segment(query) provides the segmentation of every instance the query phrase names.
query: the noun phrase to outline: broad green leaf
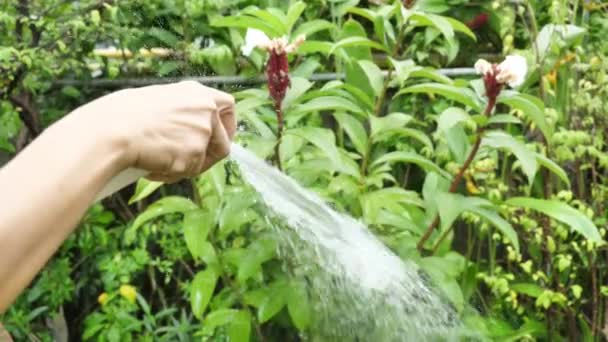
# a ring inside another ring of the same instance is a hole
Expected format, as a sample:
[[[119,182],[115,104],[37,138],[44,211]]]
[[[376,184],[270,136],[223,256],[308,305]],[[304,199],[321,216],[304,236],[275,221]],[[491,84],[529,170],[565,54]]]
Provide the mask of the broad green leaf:
[[[379,134],[375,135],[373,140],[377,142],[387,140],[391,137],[395,135],[414,139],[420,142],[426,146],[429,150],[433,150],[434,148],[433,144],[429,137],[421,130],[410,128],[396,128],[392,129],[388,129],[383,132]]]
[[[477,39],[476,35],[464,24],[461,22],[455,19],[447,17],[444,18],[449,22],[452,27],[454,31],[463,33],[464,34],[476,41]]]
[[[532,283],[516,283],[516,284],[509,285],[511,289],[518,293],[524,294],[531,297],[535,298],[539,296],[545,290],[536,284]]]
[[[266,297],[262,302],[258,310],[258,319],[261,323],[265,323],[276,315],[285,306],[286,302],[286,294],[287,288],[283,282],[277,282],[270,286],[269,290]]]
[[[374,92],[375,96],[380,96],[380,94],[383,90],[384,86],[384,77],[380,68],[374,63],[366,60],[361,60],[363,61],[358,61],[359,66],[365,75],[370,85]]]
[[[333,46],[331,42],[322,41],[306,40],[298,49],[298,53],[302,54],[306,54],[321,53],[325,55],[329,55]]]
[[[188,199],[176,196],[170,196],[161,199],[151,205],[142,213],[137,217],[129,229],[135,230],[148,221],[161,216],[174,213],[186,213],[186,212],[198,209],[198,206]]]
[[[552,42],[553,42],[560,38],[569,45],[585,34],[586,29],[575,25],[557,24],[547,24],[542,28],[537,37],[536,40],[539,56],[543,58],[547,52]]]
[[[473,108],[475,110],[480,111],[480,105],[475,100],[475,94],[471,89],[456,86],[437,83],[424,83],[405,88],[398,92],[395,96],[411,93],[435,93],[443,96],[447,98]]]
[[[169,47],[177,47],[175,46],[179,43],[179,39],[173,32],[163,29],[164,28],[153,27],[153,28],[148,29],[147,34],[157,39]]]
[[[339,49],[351,47],[368,47],[387,52],[386,48],[380,44],[369,39],[364,37],[350,37],[341,40],[335,43],[329,52],[329,54],[332,54]]]
[[[284,36],[288,34],[288,29],[286,24],[287,20],[283,12],[270,8],[265,10],[254,7],[250,7],[242,12],[244,14],[250,15],[260,19],[262,21],[269,25],[272,29],[278,33],[278,36]],[[240,16],[241,18],[244,16]]]
[[[435,194],[441,220],[441,230],[446,231],[463,212],[471,212],[477,214],[500,230],[507,239],[509,239],[517,251],[519,251],[519,244],[517,234],[511,225],[494,211],[490,210],[494,205],[485,199],[474,197],[468,197],[458,194],[447,193],[443,193]]]
[[[207,269],[196,274],[191,284],[190,301],[193,313],[198,319],[202,319],[202,316],[212,296],[215,289],[218,278],[217,271],[213,268],[207,268]]]
[[[348,112],[364,115],[364,111],[358,106],[349,100],[342,97],[334,96],[321,96],[313,99],[303,104],[295,106],[293,110],[294,112],[303,113],[323,111],[336,110],[342,110]]]
[[[503,92],[498,98],[498,103],[502,103],[508,105],[513,108],[520,110],[533,121],[547,139],[552,136],[552,132],[545,119],[544,108],[543,104],[535,98],[529,95],[517,93],[518,92]]]
[[[300,35],[305,35],[307,38],[318,32],[325,30],[331,30],[335,28],[334,24],[328,21],[320,19],[317,19],[303,23],[294,31],[293,36],[297,37]]]
[[[250,28],[257,29],[263,32],[267,35],[272,38],[281,36],[283,34],[278,31],[273,27],[265,21],[258,18],[246,15],[239,15],[241,16],[218,17],[211,21],[211,26],[219,27],[223,27],[242,28],[246,29]]]
[[[348,135],[351,141],[357,150],[362,156],[367,154],[367,150],[368,142],[367,134],[362,124],[354,117],[344,113],[339,112],[335,112],[334,116],[340,125]]]
[[[203,250],[203,245],[211,228],[215,225],[215,220],[212,213],[201,210],[188,211],[184,216],[183,231],[185,242],[190,252],[194,258],[201,258]]]
[[[510,199],[505,202],[507,205],[526,208],[540,212],[550,217],[567,225],[572,229],[578,232],[586,238],[597,243],[604,243],[597,228],[592,221],[579,211],[564,203],[554,200],[547,200],[524,197],[516,197]]]
[[[483,208],[479,207],[474,207],[469,210],[477,214],[488,221],[498,229],[514,246],[515,250],[519,252],[520,248],[518,239],[517,234],[512,225],[501,217],[495,212],[488,209]]]
[[[401,113],[392,113],[386,116],[380,117],[371,116],[370,119],[371,137],[374,138],[378,135],[392,129],[401,128],[407,125],[414,118],[410,115]]]
[[[305,284],[298,281],[291,282],[291,284],[287,298],[287,309],[292,321],[298,330],[303,331],[309,326],[312,314],[311,305],[308,296]]]
[[[252,319],[250,312],[245,310],[241,310],[234,314],[233,318],[227,328],[227,332],[229,337],[229,342],[250,342],[251,327],[251,323]]]
[[[546,168],[552,172],[556,175],[566,184],[569,189],[571,186],[570,180],[566,172],[556,163],[554,161],[539,153],[536,154],[537,161],[540,165]]]
[[[205,318],[203,324],[212,327],[216,327],[226,325],[230,323],[238,316],[239,310],[231,309],[219,309],[209,313]]]
[[[226,203],[220,214],[219,224],[221,233],[225,236],[233,231],[237,231],[246,223],[251,222],[252,218],[256,217],[256,213],[250,209],[253,206],[257,199],[257,194],[251,191],[242,191],[242,192],[233,194],[233,195]]]
[[[455,161],[460,164],[464,164],[471,147],[469,140],[469,136],[465,133],[464,124],[460,123],[452,127],[448,130],[444,134],[450,151]]]
[[[314,145],[324,152],[325,156],[331,160],[337,170],[341,170],[340,156],[335,141],[334,133],[330,130],[316,127],[303,127],[287,130],[284,134],[291,134],[302,138]]]
[[[409,15],[410,23],[414,26],[430,26],[438,29],[447,40],[450,40],[454,38],[454,31],[451,23],[447,19],[447,18],[442,16],[428,13],[416,12],[412,12],[410,16]]]
[[[306,7],[306,4],[302,1],[297,1],[290,6],[287,13],[286,20],[286,28],[287,32],[290,32],[297,21],[301,16]]]
[[[142,178],[138,180],[135,191],[133,195],[129,200],[128,204],[132,204],[137,202],[147,197],[164,184],[161,182],[152,181]]]
[[[206,49],[201,50],[201,55],[207,63],[211,66],[215,73],[225,76],[230,75],[234,75],[236,72],[236,65],[234,56],[231,49],[225,45],[215,45],[215,46],[204,48]]]
[[[298,77],[291,77],[291,85],[288,89],[282,104],[283,109],[286,110],[300,98],[304,94],[314,85],[306,79]]]
[[[440,114],[438,120],[438,131],[444,134],[454,126],[459,123],[469,121],[470,117],[468,113],[460,108],[456,107],[449,107]]]
[[[415,153],[411,152],[402,152],[398,151],[394,152],[388,153],[377,159],[372,163],[372,166],[377,166],[381,164],[388,163],[394,163],[398,162],[411,163],[416,164],[426,171],[428,172],[432,171],[437,173],[441,175],[446,178],[451,179],[451,175],[447,172],[443,170],[438,166],[431,161]]]
[[[482,146],[487,146],[498,149],[506,149],[515,155],[521,164],[522,169],[528,179],[530,185],[533,183],[538,167],[537,158],[534,152],[530,150],[521,142],[517,140],[512,136],[504,132],[494,131],[486,134],[482,141]]]

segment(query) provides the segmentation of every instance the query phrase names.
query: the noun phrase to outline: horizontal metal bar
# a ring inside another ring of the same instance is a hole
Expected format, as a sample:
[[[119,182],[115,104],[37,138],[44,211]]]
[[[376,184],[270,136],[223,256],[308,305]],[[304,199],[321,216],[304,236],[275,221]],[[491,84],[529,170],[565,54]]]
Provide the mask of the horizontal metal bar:
[[[102,88],[111,88],[134,87],[157,84],[172,83],[187,80],[193,80],[206,85],[225,85],[229,86],[261,84],[267,81],[266,76],[249,77],[237,76],[186,76],[182,77],[143,78],[104,79],[78,80],[65,79],[56,81],[55,84],[62,86],[84,86]],[[440,74],[451,77],[464,76],[471,76],[476,74],[475,68],[454,68],[450,69],[437,69]],[[318,73],[311,76],[308,80],[324,82],[344,79],[345,75],[340,73]],[[383,71],[385,78],[389,71]]]

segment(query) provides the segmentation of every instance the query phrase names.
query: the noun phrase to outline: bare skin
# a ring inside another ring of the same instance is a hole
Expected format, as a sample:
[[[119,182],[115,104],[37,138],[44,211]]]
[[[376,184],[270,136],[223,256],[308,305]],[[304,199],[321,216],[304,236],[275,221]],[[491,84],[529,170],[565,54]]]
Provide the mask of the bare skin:
[[[229,154],[230,142],[235,132],[234,99],[228,94],[191,82],[181,82],[176,84],[154,86],[119,91],[91,102],[77,109],[50,127],[0,171],[0,295],[0,314],[5,311],[47,262],[77,225],[97,194],[115,175],[128,168],[138,168],[150,172],[150,179],[171,182],[200,174]]]

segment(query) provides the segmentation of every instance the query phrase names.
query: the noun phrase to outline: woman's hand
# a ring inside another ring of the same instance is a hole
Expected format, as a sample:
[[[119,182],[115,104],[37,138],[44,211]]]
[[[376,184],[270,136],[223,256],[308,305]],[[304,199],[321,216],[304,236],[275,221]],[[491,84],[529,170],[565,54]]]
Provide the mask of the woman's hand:
[[[229,154],[231,140],[235,134],[236,126],[234,111],[234,98],[228,94],[202,85],[192,80],[166,85],[157,85],[133,89],[122,90],[100,98],[77,109],[71,116],[77,126],[93,127],[106,128],[108,137],[122,152],[122,168],[133,167],[151,172],[148,178],[171,183],[182,178],[195,176],[208,169]]]
[[[234,99],[229,95],[193,82],[182,82],[177,84],[161,85],[119,91],[93,101],[79,108],[47,129],[24,150],[0,170],[0,257],[0,314],[30,282],[74,229],[95,197],[112,178],[127,168],[136,168],[149,171],[152,179],[171,182],[184,177],[194,176],[207,169],[229,153],[231,139],[235,133]]]

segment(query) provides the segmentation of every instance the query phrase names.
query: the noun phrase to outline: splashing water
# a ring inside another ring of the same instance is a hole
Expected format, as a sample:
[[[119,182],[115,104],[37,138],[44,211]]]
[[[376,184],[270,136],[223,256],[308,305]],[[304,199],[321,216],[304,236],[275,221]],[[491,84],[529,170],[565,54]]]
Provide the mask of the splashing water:
[[[290,271],[305,280],[313,305],[314,315],[313,330],[319,334],[319,339],[326,341],[416,341],[448,339],[460,325],[453,309],[433,291],[432,286],[419,275],[417,266],[413,262],[401,260],[371,234],[365,225],[349,216],[334,211],[316,195],[239,145],[233,144],[230,158],[237,163],[246,182],[256,189],[270,212],[267,217],[269,221],[278,221],[284,223],[277,230],[283,249],[291,257]]]

